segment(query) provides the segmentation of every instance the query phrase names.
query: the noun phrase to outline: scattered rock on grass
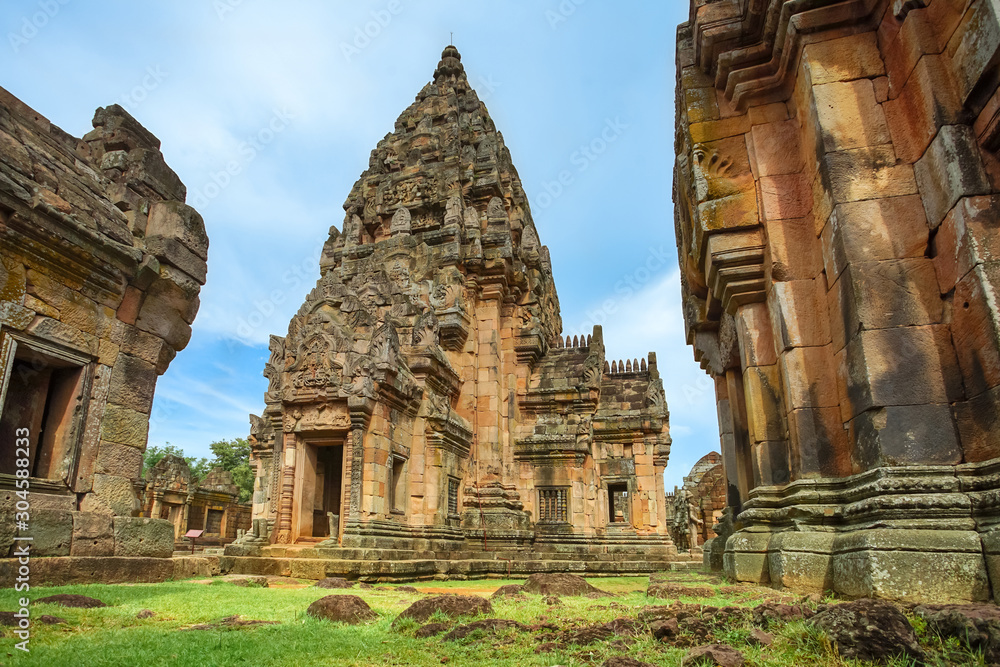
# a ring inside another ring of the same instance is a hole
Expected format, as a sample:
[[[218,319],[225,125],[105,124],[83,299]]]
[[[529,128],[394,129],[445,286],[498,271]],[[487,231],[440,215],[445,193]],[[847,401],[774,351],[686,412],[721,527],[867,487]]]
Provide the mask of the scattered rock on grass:
[[[500,586],[491,596],[491,599],[496,599],[506,597],[517,597],[523,594],[524,590],[523,585],[515,584],[511,584],[507,585]]]
[[[143,619],[152,618],[156,613],[151,610],[147,609],[143,609],[136,614],[136,619]]]
[[[747,643],[752,646],[763,647],[769,646],[773,643],[774,639],[773,635],[758,628],[754,628],[747,640]]]
[[[469,615],[492,614],[494,609],[488,600],[479,596],[455,595],[441,595],[416,601],[405,610],[397,617],[396,621],[407,618],[411,618],[422,623],[427,621],[434,613],[439,612],[451,618]]]
[[[418,594],[421,592],[416,587],[410,586],[399,586],[394,589],[398,592],[413,594]]]
[[[711,644],[694,648],[688,651],[681,663],[682,667],[693,666],[740,667],[744,664],[744,657],[739,651],[725,644]]]
[[[425,638],[438,635],[446,631],[450,628],[450,625],[445,623],[430,623],[419,627],[415,633],[415,638]]]
[[[990,604],[951,604],[947,605],[918,605],[913,612],[926,621],[930,631],[944,638],[954,637],[974,651],[981,651],[987,663],[1000,663],[1000,607]]]
[[[190,626],[185,628],[180,628],[183,630],[214,630],[233,629],[263,625],[269,625],[280,624],[276,621],[269,621],[248,619],[244,619],[239,615],[233,615],[209,623]]]
[[[65,607],[80,608],[99,608],[109,606],[101,601],[87,596],[70,594],[59,594],[37,599],[36,598],[35,603],[44,603],[61,605]]]
[[[601,596],[609,596],[611,595],[593,586],[577,575],[565,573],[537,573],[528,577],[523,586],[523,590],[526,592],[552,596],[580,596],[588,594],[597,594]]]
[[[918,643],[914,630],[904,615],[892,604],[884,601],[869,599],[861,599],[856,601],[830,606],[813,617],[812,622],[825,631],[835,645],[841,657],[884,663],[895,657],[906,657],[922,661],[924,654]]]
[[[63,618],[49,615],[41,615],[37,618],[41,623],[49,625],[60,624],[64,624],[68,622]]]
[[[766,629],[774,622],[783,623],[811,618],[815,613],[812,609],[807,606],[767,602],[759,605],[753,609],[753,625]]]
[[[245,577],[230,579],[229,583],[238,586],[252,588],[269,588],[268,578],[264,576],[255,576],[253,577]]]
[[[461,625],[456,627],[443,637],[443,641],[452,641],[462,639],[477,630],[482,630],[487,633],[492,634],[503,630],[512,629],[520,631],[527,631],[531,628],[523,624],[512,620],[500,619],[485,619]]]
[[[648,586],[646,596],[663,599],[676,599],[682,597],[694,597],[698,598],[711,597],[715,594],[713,590],[707,587],[691,587],[670,583],[653,583]]]
[[[340,577],[329,577],[317,581],[314,587],[325,589],[345,589],[352,588],[356,583]]]
[[[650,630],[654,638],[666,642],[671,642],[676,639],[680,632],[678,621],[675,617],[670,619],[653,621],[650,625]]]
[[[313,617],[327,620],[333,622],[341,622],[351,624],[357,624],[377,618],[378,614],[360,597],[353,595],[328,595],[312,603],[307,609],[307,614]]]

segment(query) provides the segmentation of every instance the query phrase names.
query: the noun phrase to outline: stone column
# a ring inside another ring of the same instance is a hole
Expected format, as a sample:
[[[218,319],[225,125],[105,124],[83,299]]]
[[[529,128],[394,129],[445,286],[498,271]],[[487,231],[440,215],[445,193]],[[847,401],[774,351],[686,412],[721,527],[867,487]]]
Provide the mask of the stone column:
[[[280,497],[277,524],[277,533],[275,541],[278,545],[291,543],[292,539],[291,531],[292,527],[294,484],[296,457],[296,439],[294,433],[288,432],[283,434],[284,440]]]

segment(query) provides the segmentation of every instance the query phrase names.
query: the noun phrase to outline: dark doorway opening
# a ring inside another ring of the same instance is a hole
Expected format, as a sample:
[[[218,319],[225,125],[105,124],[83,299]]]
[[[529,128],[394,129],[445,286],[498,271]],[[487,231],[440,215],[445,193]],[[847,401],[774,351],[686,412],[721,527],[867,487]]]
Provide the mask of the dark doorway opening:
[[[312,537],[330,537],[330,512],[339,518],[341,512],[341,501],[343,478],[343,445],[326,445],[317,447],[316,479]]]
[[[629,519],[629,495],[627,483],[615,483],[608,485],[609,507],[609,523],[628,523]]]

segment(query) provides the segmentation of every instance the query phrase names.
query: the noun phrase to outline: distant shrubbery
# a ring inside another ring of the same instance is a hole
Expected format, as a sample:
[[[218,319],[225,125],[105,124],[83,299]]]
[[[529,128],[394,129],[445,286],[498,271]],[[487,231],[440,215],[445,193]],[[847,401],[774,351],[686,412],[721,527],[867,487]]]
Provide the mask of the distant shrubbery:
[[[246,438],[236,438],[231,440],[222,440],[214,442],[209,445],[214,457],[210,460],[203,457],[199,458],[185,455],[184,451],[168,442],[163,446],[152,445],[147,447],[143,463],[143,476],[147,477],[150,470],[167,455],[179,456],[187,462],[192,474],[192,482],[197,483],[202,481],[213,468],[218,467],[231,473],[234,482],[240,488],[238,502],[243,503],[251,502],[255,474],[250,462],[250,446]]]

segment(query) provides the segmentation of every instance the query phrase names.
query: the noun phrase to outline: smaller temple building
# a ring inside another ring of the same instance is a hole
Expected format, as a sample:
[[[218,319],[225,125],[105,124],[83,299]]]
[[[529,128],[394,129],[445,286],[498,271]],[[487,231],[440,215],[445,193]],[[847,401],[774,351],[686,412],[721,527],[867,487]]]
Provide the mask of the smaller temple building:
[[[694,550],[702,547],[707,542],[716,536],[712,528],[721,516],[726,504],[725,475],[721,455],[713,451],[701,458],[684,479],[682,487],[667,494],[667,508],[671,536],[678,550]]]
[[[184,535],[191,530],[205,531],[196,543],[203,545],[222,545],[234,541],[240,531],[250,529],[251,505],[238,503],[239,487],[233,482],[231,473],[220,468],[213,468],[202,481],[194,480],[188,464],[183,458],[175,455],[167,455],[149,471],[145,489],[142,516],[165,519],[174,525],[175,542],[181,542]]]

